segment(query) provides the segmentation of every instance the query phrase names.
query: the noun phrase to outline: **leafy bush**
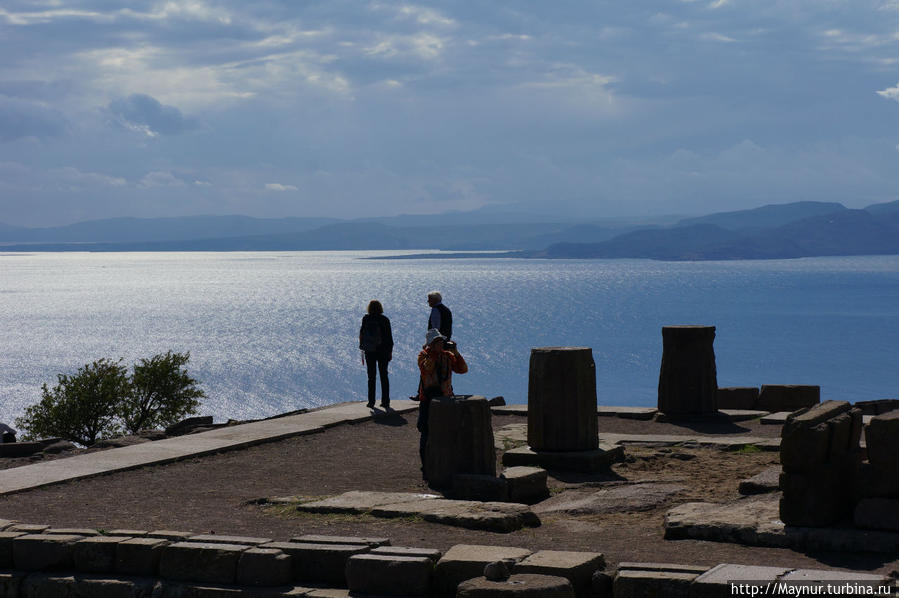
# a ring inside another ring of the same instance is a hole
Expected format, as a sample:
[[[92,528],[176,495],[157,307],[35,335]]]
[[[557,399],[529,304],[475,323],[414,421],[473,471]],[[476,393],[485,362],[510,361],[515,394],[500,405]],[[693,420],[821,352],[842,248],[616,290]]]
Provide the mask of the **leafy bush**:
[[[128,376],[126,368],[119,362],[102,359],[81,367],[75,375],[58,374],[58,384],[51,390],[44,383],[40,402],[25,409],[24,415],[16,420],[17,426],[25,432],[22,438],[60,437],[88,447],[99,439],[117,435],[124,430],[134,433],[151,426],[166,426],[196,412],[204,393],[183,367],[189,359],[189,353],[174,353],[170,351],[134,364],[132,376]]]
[[[134,365],[131,381],[131,392],[119,403],[119,414],[127,430],[133,433],[152,427],[165,427],[179,421],[188,415],[196,413],[200,403],[198,399],[205,397],[205,393],[196,386],[197,382],[189,376],[183,367],[189,359],[190,353],[174,353],[170,351],[163,355],[159,354],[149,359],[141,359],[139,364]]]

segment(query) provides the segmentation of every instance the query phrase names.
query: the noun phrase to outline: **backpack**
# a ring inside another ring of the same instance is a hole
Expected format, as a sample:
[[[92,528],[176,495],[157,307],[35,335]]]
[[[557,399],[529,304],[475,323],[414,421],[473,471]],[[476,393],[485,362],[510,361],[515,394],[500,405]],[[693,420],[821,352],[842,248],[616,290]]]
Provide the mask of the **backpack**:
[[[363,351],[372,352],[377,350],[381,343],[381,327],[379,322],[373,317],[365,317],[363,321],[360,339],[360,347]]]

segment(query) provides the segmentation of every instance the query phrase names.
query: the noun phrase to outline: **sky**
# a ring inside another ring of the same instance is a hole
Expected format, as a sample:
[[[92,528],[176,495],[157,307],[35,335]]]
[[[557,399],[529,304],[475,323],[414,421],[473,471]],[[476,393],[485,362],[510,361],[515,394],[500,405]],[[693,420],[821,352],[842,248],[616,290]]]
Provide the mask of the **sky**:
[[[239,214],[261,217],[322,216],[345,218],[467,210],[517,210],[582,218],[707,213],[803,200],[838,201],[850,208],[899,199],[899,0],[663,0],[605,1],[467,0],[405,3],[376,0],[215,1],[3,0],[0,17],[0,223],[45,227],[98,218]]]

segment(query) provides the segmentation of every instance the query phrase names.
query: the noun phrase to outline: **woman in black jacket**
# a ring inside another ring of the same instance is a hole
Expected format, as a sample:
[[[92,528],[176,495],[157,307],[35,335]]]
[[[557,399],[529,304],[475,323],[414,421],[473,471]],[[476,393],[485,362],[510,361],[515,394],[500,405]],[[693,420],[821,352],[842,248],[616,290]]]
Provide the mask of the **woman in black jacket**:
[[[380,302],[373,299],[368,305],[367,314],[363,317],[359,335],[359,347],[364,352],[368,378],[368,408],[374,408],[375,402],[376,370],[380,374],[381,388],[381,407],[387,410],[390,402],[389,393],[388,363],[392,358],[393,341],[391,327],[389,319],[383,315],[383,308]]]

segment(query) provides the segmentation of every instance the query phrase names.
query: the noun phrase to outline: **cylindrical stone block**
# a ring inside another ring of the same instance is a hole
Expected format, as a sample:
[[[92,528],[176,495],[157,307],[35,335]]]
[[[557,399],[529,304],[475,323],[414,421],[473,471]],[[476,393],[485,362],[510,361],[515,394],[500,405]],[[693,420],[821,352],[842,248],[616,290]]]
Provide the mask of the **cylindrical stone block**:
[[[715,334],[715,326],[664,326],[662,330],[663,342],[663,351],[658,390],[658,410],[666,414],[687,416],[714,414],[717,410],[716,394],[717,390],[716,365],[713,345]]]
[[[568,451],[591,450],[598,448],[596,377],[596,370],[591,347],[544,347],[531,349],[529,372],[528,401],[528,444],[534,451]]]
[[[436,488],[447,488],[451,486],[453,474],[479,474],[496,475],[496,459],[490,406],[483,396],[464,397],[440,397],[431,400],[429,415],[429,435],[426,451],[426,469],[429,483]]]

